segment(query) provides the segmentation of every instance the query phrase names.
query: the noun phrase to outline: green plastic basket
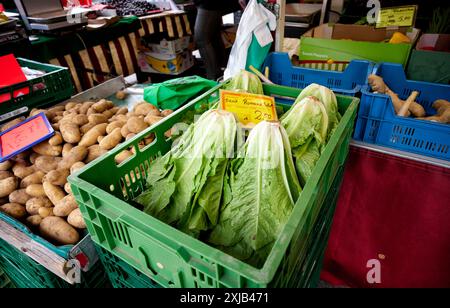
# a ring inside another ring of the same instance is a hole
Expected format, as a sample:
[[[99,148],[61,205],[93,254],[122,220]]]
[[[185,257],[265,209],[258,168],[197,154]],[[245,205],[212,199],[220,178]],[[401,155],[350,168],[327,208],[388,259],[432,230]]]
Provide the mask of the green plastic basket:
[[[151,127],[68,178],[73,192],[83,214],[89,231],[94,241],[103,248],[125,261],[164,287],[230,287],[234,288],[255,287],[295,287],[311,285],[312,277],[317,275],[312,265],[320,264],[327,238],[326,231],[322,237],[317,236],[318,225],[324,225],[328,228],[331,223],[334,204],[327,204],[330,190],[337,195],[335,177],[342,178],[341,169],[345,163],[359,100],[352,97],[338,96],[339,110],[343,116],[338,128],[332,136],[303,191],[286,225],[262,268],[255,268],[220,251],[144,213],[130,204],[130,200],[142,192],[145,185],[146,172],[150,161],[156,157],[165,153],[170,149],[171,143],[164,137],[164,133],[188,114],[194,112],[197,105],[211,95],[218,95],[220,85],[188,104],[161,122]],[[283,103],[287,99],[294,100],[302,90],[280,86],[268,85],[264,86],[265,94],[275,96],[277,103]],[[131,146],[135,148],[136,154],[117,167],[114,157]],[[154,133],[156,137],[155,142],[139,151],[138,143],[150,133]],[[330,216],[324,223],[320,213],[330,209]]]
[[[161,288],[158,284],[142,273],[134,268],[124,261],[109,252],[101,247],[97,247],[97,251],[100,259],[107,273],[113,288]]]
[[[19,66],[37,70],[45,71],[46,75],[20,83],[11,86],[0,88],[0,95],[5,94],[9,94],[11,98],[10,100],[0,103],[0,124],[12,118],[21,114],[25,114],[33,108],[39,108],[52,105],[57,102],[70,98],[74,90],[70,74],[68,69],[63,67],[41,63],[25,59],[18,58]],[[14,97],[14,92],[27,87],[29,94],[22,96]]]
[[[82,273],[81,282],[80,284],[71,285],[55,275],[43,266],[32,259],[0,238],[0,266],[15,286],[19,288],[69,288],[73,287],[82,288],[101,288],[109,285],[108,280],[102,266],[101,262],[97,262],[88,272]]]

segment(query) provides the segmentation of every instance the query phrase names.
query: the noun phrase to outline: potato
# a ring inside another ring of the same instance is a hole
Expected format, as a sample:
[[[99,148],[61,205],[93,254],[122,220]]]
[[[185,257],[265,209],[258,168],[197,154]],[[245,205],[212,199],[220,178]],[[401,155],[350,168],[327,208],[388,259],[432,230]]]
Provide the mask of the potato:
[[[117,110],[116,115],[126,115],[128,112],[128,108],[126,107],[121,107]]]
[[[64,144],[62,151],[62,156],[63,158],[67,156],[70,152],[74,146],[72,144],[68,143]]]
[[[122,128],[126,123],[126,121],[120,121],[119,120],[109,123],[106,129],[106,133],[109,134],[115,129],[118,128]]]
[[[48,182],[44,182],[43,184],[43,188],[45,193],[47,197],[52,203],[52,204],[56,206],[60,200],[61,201],[66,195],[65,192],[58,186],[52,184]]]
[[[66,109],[66,107],[62,105],[60,105],[52,107],[47,110],[49,113],[53,113],[58,114],[61,112],[64,112]]]
[[[127,93],[124,91],[118,91],[115,96],[117,96],[115,97],[119,100],[123,100],[127,97]]]
[[[102,140],[106,137],[104,136],[99,136],[97,139],[97,141],[98,145],[101,141]]]
[[[32,148],[34,152],[35,152],[41,155],[50,156],[60,156],[62,152],[62,146],[60,145],[56,146],[52,146],[46,141],[44,141],[37,145]]]
[[[104,149],[101,148],[100,145],[96,145],[98,144],[94,145],[93,145],[88,148],[88,153],[87,157],[85,161],[86,164],[91,162],[101,156],[107,153],[108,151]]]
[[[86,225],[80,210],[79,207],[71,212],[67,218],[67,222],[74,227],[78,228],[79,229],[85,229],[86,227]]]
[[[51,125],[54,130],[59,131],[60,127],[60,124],[58,123],[52,123]]]
[[[105,111],[101,114],[104,116],[109,120],[111,117],[115,115],[115,113],[117,110],[113,108],[110,109]]]
[[[10,195],[11,193],[17,189],[18,185],[18,178],[14,177],[10,177],[0,181],[0,198],[6,197]]]
[[[30,166],[26,166],[28,165],[21,163],[17,163],[13,166],[12,170],[15,176],[22,179],[36,172],[36,169],[34,165]]]
[[[39,207],[38,213],[41,218],[44,218],[50,216],[54,216],[53,211],[54,207],[41,207],[40,209]]]
[[[84,114],[86,115],[88,110],[89,110],[94,103],[95,105],[95,102],[84,102],[80,108],[79,110],[79,114]]]
[[[114,121],[121,121],[126,123],[128,120],[128,119],[127,115],[121,114],[120,115],[116,115],[114,118]]]
[[[147,145],[151,144],[155,139],[155,138],[154,134],[152,134],[150,135],[145,138],[144,139],[144,144]]]
[[[98,137],[106,134],[106,129],[107,125],[106,123],[102,123],[95,126],[84,135],[81,140],[79,144],[81,146],[90,147],[88,146],[94,145],[97,141]]]
[[[99,144],[102,149],[107,150],[113,149],[115,147],[122,141],[121,128],[115,128],[111,133],[101,140],[100,144]]]
[[[71,110],[75,108],[77,104],[76,102],[67,102],[69,103],[65,104],[65,110],[67,111]]]
[[[64,186],[67,182],[67,178],[70,174],[70,173],[69,169],[57,169],[59,170],[54,170],[50,172],[44,177],[43,181],[48,182],[54,185],[60,186]]]
[[[127,122],[127,127],[130,133],[138,133],[144,130],[148,127],[148,124],[145,122],[143,117],[131,117]]]
[[[88,123],[89,123],[88,116],[83,114],[79,114],[73,117],[73,123],[79,126],[82,126]]]
[[[37,197],[35,198],[42,197],[46,197],[46,193],[45,192],[42,184],[32,184],[26,187],[26,193],[32,197]]]
[[[42,182],[42,180],[45,175],[45,173],[41,171],[36,171],[36,172],[26,177],[20,182],[20,186],[21,188],[25,188],[33,184],[41,184]]]
[[[84,160],[88,154],[88,150],[86,147],[79,145],[80,146],[73,147],[70,151],[62,160],[58,165],[59,170],[60,169],[69,169],[73,166],[72,165],[76,163]]]
[[[38,227],[42,221],[42,217],[39,215],[33,215],[26,218],[26,220],[27,224],[32,227]]]
[[[58,165],[62,159],[61,157],[41,156],[39,156],[35,161],[35,165],[36,169],[45,173],[47,173],[58,168]]]
[[[94,127],[97,125],[93,123],[88,123],[86,124],[81,127],[80,126],[80,130],[82,134],[86,134],[89,131]]]
[[[5,161],[1,163],[0,164],[0,171],[6,171],[11,169],[13,165],[13,164],[10,160],[6,160],[8,161]]]
[[[72,122],[65,121],[60,124],[60,130],[63,138],[66,143],[76,144],[76,143],[80,142],[81,138],[81,135],[79,126],[73,122]]]
[[[120,164],[129,158],[133,156],[133,153],[127,150],[124,150],[115,157],[115,160],[117,164]]]
[[[92,105],[92,109],[98,113],[101,113],[108,109],[110,109],[114,107],[114,104],[110,101],[108,101],[104,99],[103,99]]]
[[[15,175],[10,171],[0,171],[0,180],[2,180],[10,177],[14,177]]]
[[[56,204],[53,210],[54,215],[60,217],[66,217],[74,210],[78,208],[78,204],[77,204],[73,195],[67,195]]]
[[[0,211],[1,211],[10,216],[16,219],[21,219],[25,217],[27,213],[25,208],[23,205],[15,203],[8,203],[1,206],[0,207]]]
[[[24,205],[25,205],[28,200],[32,198],[31,196],[26,193],[26,189],[20,189],[12,192],[9,196],[9,202],[12,203],[18,203]]]
[[[175,111],[168,109],[167,110],[163,110],[161,113],[161,115],[162,117],[166,117],[170,115]]]
[[[92,114],[88,116],[88,119],[90,123],[99,124],[108,122],[108,117],[102,114]]]
[[[42,109],[38,109],[34,108],[30,111],[29,117],[32,117],[40,113],[42,113],[46,114],[47,112],[47,110]]]
[[[20,118],[15,119],[9,122],[8,122],[1,127],[1,132],[4,132],[10,128],[11,128],[16,125],[24,121],[25,119],[24,117],[20,117]]]
[[[15,156],[10,159],[11,163],[15,163],[28,164],[30,153],[29,151],[25,151]]]
[[[57,146],[63,143],[63,139],[60,132],[56,132],[54,136],[53,137],[49,139],[49,144],[52,146]]]
[[[143,102],[136,105],[133,110],[134,113],[139,116],[140,115],[145,116],[150,113],[152,113],[155,115],[159,115],[160,113],[158,109],[158,108],[151,104],[146,102]]]
[[[29,160],[31,164],[34,164],[36,159],[40,156],[38,153],[32,152],[30,155]]]
[[[50,200],[46,197],[33,197],[27,201],[25,205],[28,213],[32,214],[30,215],[35,215],[40,208],[50,208],[54,207]]]
[[[95,114],[99,112],[95,111],[92,107],[90,108],[89,108],[86,114],[88,116],[92,114]]]
[[[127,125],[124,125],[121,129],[121,134],[123,138],[127,138],[125,137],[127,136],[131,133],[130,132],[128,129]]]
[[[159,122],[159,121],[163,120],[163,117],[157,116],[151,115],[153,114],[148,114],[144,119],[144,120],[147,124],[151,126],[152,125]]]
[[[72,165],[70,169],[70,173],[72,174],[76,171],[82,168],[86,165],[85,163],[80,161],[81,162],[78,162]]]
[[[71,245],[75,244],[79,241],[80,237],[77,231],[62,218],[53,216],[48,216],[42,220],[41,224],[39,229],[42,236],[47,239],[51,240],[63,245]]]
[[[69,182],[67,182],[64,186],[64,191],[68,194],[72,194],[72,190]]]

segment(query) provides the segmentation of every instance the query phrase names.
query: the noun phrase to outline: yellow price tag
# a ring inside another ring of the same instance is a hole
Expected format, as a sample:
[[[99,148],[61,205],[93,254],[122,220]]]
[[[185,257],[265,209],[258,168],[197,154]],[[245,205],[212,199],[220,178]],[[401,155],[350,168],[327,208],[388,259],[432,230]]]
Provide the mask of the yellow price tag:
[[[411,6],[393,7],[387,8],[383,8],[380,10],[376,24],[376,28],[397,27],[410,27],[414,25],[417,7],[415,4]]]
[[[274,98],[269,96],[259,95],[222,90],[220,91],[221,103],[221,108],[235,114],[240,122],[246,127],[252,127],[263,121],[274,121],[278,120]]]

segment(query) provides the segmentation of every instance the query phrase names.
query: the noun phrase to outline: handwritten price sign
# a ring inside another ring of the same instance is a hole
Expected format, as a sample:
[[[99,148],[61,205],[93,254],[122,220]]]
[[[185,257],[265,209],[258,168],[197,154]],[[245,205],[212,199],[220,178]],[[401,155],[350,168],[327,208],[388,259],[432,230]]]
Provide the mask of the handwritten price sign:
[[[413,5],[412,6],[394,7],[386,8],[382,8],[379,13],[377,22],[376,23],[376,28],[397,27],[409,27],[414,25],[417,8],[417,6]]]
[[[246,127],[253,127],[260,122],[265,121],[274,121],[278,120],[276,111],[276,107],[274,98],[268,96],[243,93],[221,90],[220,93],[222,109],[234,113],[240,122]]]
[[[45,115],[41,113],[7,130],[0,135],[0,163],[24,151],[49,138],[54,134],[54,131]]]

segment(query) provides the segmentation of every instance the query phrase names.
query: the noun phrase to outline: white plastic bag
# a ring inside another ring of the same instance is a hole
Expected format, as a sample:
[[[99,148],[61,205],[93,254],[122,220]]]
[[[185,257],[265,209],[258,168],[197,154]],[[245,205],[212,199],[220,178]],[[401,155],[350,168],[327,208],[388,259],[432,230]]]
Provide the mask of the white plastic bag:
[[[233,77],[246,67],[248,51],[252,40],[254,34],[259,44],[263,47],[273,42],[271,31],[276,30],[276,16],[256,0],[250,0],[242,16],[238,29],[236,37],[224,75],[225,80]]]

